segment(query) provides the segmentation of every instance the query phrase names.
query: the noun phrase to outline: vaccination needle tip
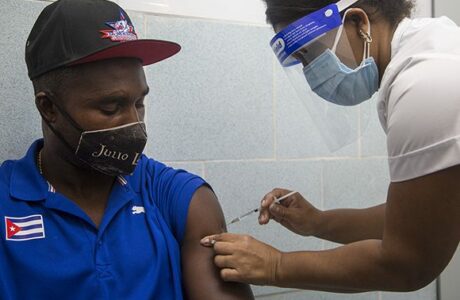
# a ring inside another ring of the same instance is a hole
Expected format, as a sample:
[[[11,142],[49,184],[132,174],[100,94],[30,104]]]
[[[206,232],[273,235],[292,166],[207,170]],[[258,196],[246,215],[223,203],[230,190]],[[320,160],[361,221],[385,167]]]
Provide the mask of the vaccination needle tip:
[[[252,210],[234,219],[226,225],[230,225],[234,223],[239,222],[239,221],[247,216],[248,216],[259,211],[258,207],[257,209]]]

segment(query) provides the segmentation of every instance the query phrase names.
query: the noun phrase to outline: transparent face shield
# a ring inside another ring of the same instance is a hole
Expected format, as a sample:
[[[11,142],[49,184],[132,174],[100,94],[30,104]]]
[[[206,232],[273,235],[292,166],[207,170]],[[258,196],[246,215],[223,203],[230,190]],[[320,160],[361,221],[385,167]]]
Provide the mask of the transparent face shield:
[[[357,57],[352,48],[343,25],[346,14],[342,17],[339,13],[357,1],[343,0],[315,12],[289,25],[276,35],[270,43],[276,55],[301,101],[306,107],[327,146],[332,153],[356,141],[367,127],[369,120],[372,104],[369,100],[378,88],[378,71],[373,58],[369,57],[370,29],[366,32],[362,32],[363,48],[363,54]]]

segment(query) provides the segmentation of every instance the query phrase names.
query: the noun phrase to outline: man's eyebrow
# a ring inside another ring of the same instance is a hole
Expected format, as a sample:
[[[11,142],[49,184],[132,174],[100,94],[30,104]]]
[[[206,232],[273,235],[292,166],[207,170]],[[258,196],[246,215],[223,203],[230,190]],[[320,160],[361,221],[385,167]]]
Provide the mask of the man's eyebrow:
[[[90,103],[95,101],[100,104],[104,104],[116,102],[123,102],[127,100],[128,99],[127,95],[123,93],[115,92],[116,93],[106,95],[99,97],[90,97],[83,100],[85,102],[90,102]],[[144,97],[150,92],[150,88],[148,87],[141,93],[140,97]]]
[[[127,97],[123,95],[116,94],[114,95],[108,95],[103,97],[98,100],[99,103],[107,103],[118,102],[122,102],[126,101]]]

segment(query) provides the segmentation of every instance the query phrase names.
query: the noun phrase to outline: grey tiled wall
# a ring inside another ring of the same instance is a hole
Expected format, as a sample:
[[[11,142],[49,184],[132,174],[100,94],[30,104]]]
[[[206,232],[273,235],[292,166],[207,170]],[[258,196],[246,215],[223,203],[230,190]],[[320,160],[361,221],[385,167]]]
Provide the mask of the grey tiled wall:
[[[228,219],[257,206],[262,196],[274,187],[285,187],[299,191],[319,208],[364,207],[384,202],[389,181],[386,161],[384,136],[374,111],[362,139],[334,154],[329,154],[304,107],[297,99],[269,49],[268,42],[272,34],[270,27],[166,16],[158,16],[130,13],[138,31],[142,37],[174,40],[183,46],[181,53],[173,58],[145,69],[151,90],[147,106],[147,123],[150,138],[146,152],[152,157],[203,176],[213,185]],[[30,143],[41,135],[41,123],[34,106],[32,88],[26,74],[24,59],[24,46],[27,35],[35,19],[47,2],[22,0],[0,0],[0,24],[3,29],[0,41],[0,120],[1,132],[0,160],[21,157]],[[419,292],[407,294],[389,293],[367,293],[356,295],[343,295],[315,292],[290,290],[268,287],[253,287],[259,299],[313,299],[430,300],[435,299],[435,286],[431,285]],[[233,232],[248,233],[283,250],[320,250],[334,245],[312,238],[299,237],[276,225],[258,226],[254,216],[228,228]]]

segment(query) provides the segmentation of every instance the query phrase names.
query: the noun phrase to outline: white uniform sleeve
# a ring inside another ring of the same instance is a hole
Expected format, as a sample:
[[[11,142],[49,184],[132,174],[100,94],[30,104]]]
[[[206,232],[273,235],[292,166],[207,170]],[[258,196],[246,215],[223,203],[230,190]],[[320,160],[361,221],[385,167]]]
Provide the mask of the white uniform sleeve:
[[[395,182],[403,181],[415,178],[448,168],[460,164],[460,57],[433,54],[413,58],[409,64],[396,77],[389,89],[388,97],[387,142],[391,180]]]

